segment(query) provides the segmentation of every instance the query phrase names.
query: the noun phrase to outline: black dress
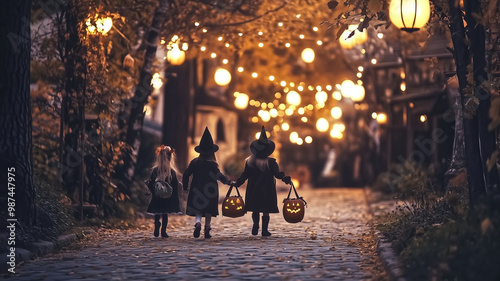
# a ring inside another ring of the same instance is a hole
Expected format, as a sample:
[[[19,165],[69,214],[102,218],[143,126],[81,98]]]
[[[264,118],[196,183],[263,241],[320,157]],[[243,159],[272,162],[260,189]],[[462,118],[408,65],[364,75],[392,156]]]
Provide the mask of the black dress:
[[[152,171],[148,187],[151,192],[152,196],[151,201],[147,209],[147,213],[152,214],[161,214],[174,213],[181,212],[180,207],[178,192],[178,182],[176,174],[174,170],[171,170],[171,179],[169,183],[173,188],[173,192],[170,198],[160,198],[155,196],[154,184],[157,176],[157,167]]]
[[[256,166],[249,166],[247,162],[243,172],[236,181],[235,186],[239,187],[248,179],[245,198],[245,207],[247,211],[270,213],[279,213],[277,202],[276,182],[275,178],[281,179],[285,176],[284,172],[281,172],[275,158],[268,158],[268,167],[270,168],[263,171]]]
[[[220,171],[216,162],[195,158],[190,163],[183,175],[183,183],[184,189],[187,189],[190,176],[192,175],[191,183],[187,201],[186,211],[186,215],[195,216],[200,213],[204,218],[206,213],[216,216],[218,215],[218,206],[219,192],[217,180],[218,180],[225,184],[229,184],[229,179],[224,176]]]

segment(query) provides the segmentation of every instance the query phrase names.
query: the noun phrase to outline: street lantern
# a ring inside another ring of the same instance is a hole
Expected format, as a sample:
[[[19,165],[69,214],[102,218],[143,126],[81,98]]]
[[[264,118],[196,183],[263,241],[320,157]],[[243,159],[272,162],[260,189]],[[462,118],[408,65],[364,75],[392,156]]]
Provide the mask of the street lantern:
[[[172,65],[181,65],[184,63],[185,59],[185,52],[179,49],[179,47],[177,43],[173,43],[170,50],[168,50],[167,55],[167,61]]]
[[[234,104],[236,108],[242,110],[246,109],[248,105],[249,99],[248,95],[247,95],[243,93],[237,93],[239,92],[235,93],[236,98],[235,99]]]
[[[223,68],[217,68],[214,77],[216,84],[220,86],[227,86],[231,81],[231,75],[229,71]]]
[[[314,61],[315,57],[315,53],[313,49],[309,48],[306,48],[302,51],[301,56],[302,60],[307,63],[312,63]]]
[[[287,93],[286,99],[287,103],[295,106],[299,106],[301,102],[301,98],[299,94],[295,91],[291,91]]]
[[[416,31],[425,26],[430,17],[430,5],[429,0],[392,0],[389,7],[389,16],[392,23],[397,27],[402,30],[410,33]]]

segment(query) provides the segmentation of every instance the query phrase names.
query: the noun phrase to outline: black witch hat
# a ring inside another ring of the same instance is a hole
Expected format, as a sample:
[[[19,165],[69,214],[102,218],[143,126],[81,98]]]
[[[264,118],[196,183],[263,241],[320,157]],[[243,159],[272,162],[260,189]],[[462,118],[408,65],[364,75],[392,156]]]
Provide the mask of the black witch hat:
[[[266,158],[270,155],[272,154],[275,149],[275,143],[267,138],[266,131],[264,127],[265,126],[262,126],[261,133],[259,139],[254,141],[250,144],[250,149],[252,154],[253,154],[258,158]]]
[[[200,144],[194,148],[196,152],[201,153],[213,153],[217,151],[218,151],[219,147],[215,144],[214,145],[213,139],[207,127],[206,127],[200,141]]]

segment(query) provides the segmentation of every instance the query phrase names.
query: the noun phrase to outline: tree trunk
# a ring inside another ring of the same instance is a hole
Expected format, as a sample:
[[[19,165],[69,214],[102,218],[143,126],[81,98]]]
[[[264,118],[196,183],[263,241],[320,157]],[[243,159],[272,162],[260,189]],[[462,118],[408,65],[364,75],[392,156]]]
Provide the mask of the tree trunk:
[[[136,86],[134,95],[131,100],[131,110],[127,126],[126,143],[132,147],[131,154],[125,154],[124,164],[119,168],[117,177],[122,181],[120,188],[122,192],[129,193],[128,187],[130,186],[135,170],[136,159],[139,149],[144,117],[144,107],[153,90],[151,83],[152,75],[152,69],[156,54],[159,38],[159,33],[165,21],[167,11],[170,5],[171,0],[159,0],[159,4],[153,16],[152,22],[146,38],[146,49],[143,66],[140,71],[140,76],[138,85]]]
[[[474,204],[481,195],[485,194],[485,186],[482,168],[482,160],[480,154],[478,124],[477,115],[467,116],[464,110],[464,115],[463,122],[466,158],[467,176],[469,191],[470,203]],[[448,0],[450,11],[450,29],[454,50],[454,56],[457,72],[457,76],[459,83],[459,91],[462,98],[462,106],[464,106],[468,98],[464,94],[464,90],[467,85],[467,66],[470,60],[467,48],[464,41],[465,37],[465,27],[464,29],[460,8],[456,6],[457,2],[453,0]]]
[[[468,33],[473,62],[474,76],[475,85],[474,86],[474,95],[479,98],[480,102],[476,112],[478,124],[479,132],[480,150],[482,162],[483,175],[485,180],[485,189],[486,193],[497,187],[499,179],[496,164],[489,172],[486,164],[487,160],[496,149],[495,131],[489,131],[488,126],[491,121],[489,117],[489,113],[491,105],[491,95],[481,87],[481,83],[488,80],[488,76],[486,70],[486,57],[485,46],[486,36],[484,27],[481,23],[477,22],[473,15],[474,13],[481,14],[479,1],[475,0],[465,0],[465,16],[467,23]]]
[[[189,128],[190,106],[192,102],[189,90],[189,71],[190,65],[194,61],[188,61],[179,66],[169,66],[166,73],[167,81],[164,88],[164,111],[162,131],[162,143],[173,147],[176,151],[178,168],[181,170],[187,169],[188,151],[188,146],[187,141],[189,133]]]
[[[9,197],[1,201],[15,203],[15,207],[12,212],[8,211],[8,219],[16,219],[24,225],[30,226],[36,223],[35,191],[32,179],[33,172],[32,141],[32,123],[30,93],[30,15],[31,1],[27,0],[17,1],[2,1],[0,5],[0,160],[0,174],[1,198]],[[7,202],[1,207],[7,209]]]

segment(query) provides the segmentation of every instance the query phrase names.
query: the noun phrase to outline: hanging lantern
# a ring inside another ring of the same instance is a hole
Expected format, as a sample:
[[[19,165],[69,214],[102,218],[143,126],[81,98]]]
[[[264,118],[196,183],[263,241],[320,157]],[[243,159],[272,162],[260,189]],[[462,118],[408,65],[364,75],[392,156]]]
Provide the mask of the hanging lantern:
[[[215,73],[214,78],[217,85],[222,86],[227,86],[231,81],[231,75],[229,71],[223,68],[218,68]]]
[[[301,56],[302,60],[307,63],[312,63],[314,61],[315,57],[315,53],[313,49],[309,48],[306,48],[302,51]]]
[[[173,45],[172,43],[172,47],[167,53],[167,60],[170,64],[175,65],[181,65],[184,63],[185,59],[185,52],[179,49],[178,44],[174,43]]]
[[[416,31],[425,26],[429,19],[430,15],[430,5],[429,0],[392,0],[389,7],[389,16],[391,21],[394,25],[402,30],[410,33]]]

